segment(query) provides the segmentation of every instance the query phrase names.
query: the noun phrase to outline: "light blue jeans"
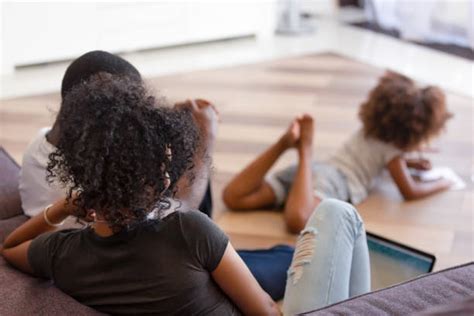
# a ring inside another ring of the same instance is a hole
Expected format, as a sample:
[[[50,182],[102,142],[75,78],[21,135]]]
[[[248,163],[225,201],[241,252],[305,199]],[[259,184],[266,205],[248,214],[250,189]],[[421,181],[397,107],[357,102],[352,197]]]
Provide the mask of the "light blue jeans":
[[[356,209],[348,203],[333,199],[325,199],[320,203],[311,216],[304,230],[300,233],[291,265],[288,272],[283,308],[284,315],[293,315],[317,309],[346,299],[370,291],[370,264],[365,231],[363,223]]]

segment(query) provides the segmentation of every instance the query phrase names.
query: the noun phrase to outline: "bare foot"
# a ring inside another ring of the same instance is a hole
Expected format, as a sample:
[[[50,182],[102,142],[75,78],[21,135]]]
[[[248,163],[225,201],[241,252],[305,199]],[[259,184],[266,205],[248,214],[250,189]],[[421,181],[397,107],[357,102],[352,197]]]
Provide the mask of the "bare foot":
[[[300,118],[298,120],[300,128],[300,137],[298,145],[299,145],[299,150],[308,151],[306,150],[312,151],[313,138],[314,130],[314,121],[311,115],[307,114],[305,114]]]
[[[299,116],[292,121],[287,129],[283,135],[282,135],[281,140],[287,149],[288,148],[296,147],[300,138],[300,133]]]

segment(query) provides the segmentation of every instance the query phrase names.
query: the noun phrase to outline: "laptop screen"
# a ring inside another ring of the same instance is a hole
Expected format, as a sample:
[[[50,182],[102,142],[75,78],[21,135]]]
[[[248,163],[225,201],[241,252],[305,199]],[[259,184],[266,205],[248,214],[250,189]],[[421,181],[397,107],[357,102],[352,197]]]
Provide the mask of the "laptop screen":
[[[372,290],[380,289],[406,281],[432,271],[435,261],[435,256],[398,243],[374,234],[367,232],[367,237],[371,267]]]

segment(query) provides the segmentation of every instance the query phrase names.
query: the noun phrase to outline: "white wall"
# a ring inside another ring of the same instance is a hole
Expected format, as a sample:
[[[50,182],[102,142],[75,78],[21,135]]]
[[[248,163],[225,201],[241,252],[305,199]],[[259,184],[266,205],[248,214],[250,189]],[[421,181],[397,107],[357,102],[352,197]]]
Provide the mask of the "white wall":
[[[86,2],[80,3],[38,2],[34,3],[6,2],[1,3],[2,31],[2,73],[12,72],[16,66],[48,62],[74,58],[88,50],[99,49],[115,52],[123,52],[174,45],[256,34],[261,35],[270,31],[274,13],[273,0],[263,1],[239,1],[235,0],[205,1],[170,1],[140,2]]]

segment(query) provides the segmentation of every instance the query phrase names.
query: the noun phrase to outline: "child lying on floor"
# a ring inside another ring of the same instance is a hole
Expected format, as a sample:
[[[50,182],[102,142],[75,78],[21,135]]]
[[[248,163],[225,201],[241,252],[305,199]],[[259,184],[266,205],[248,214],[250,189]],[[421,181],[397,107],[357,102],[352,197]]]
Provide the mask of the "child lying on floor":
[[[421,145],[439,134],[443,129],[447,120],[452,116],[447,110],[444,93],[438,87],[428,86],[420,89],[410,78],[388,71],[379,81],[360,108],[359,115],[363,125],[361,129],[354,133],[331,158],[323,162],[315,162],[312,158],[313,128],[313,118],[307,114],[295,118],[280,139],[237,175],[225,188],[223,196],[224,202],[229,208],[239,210],[265,208],[284,205],[284,216],[289,230],[296,233],[302,229],[315,207],[325,198],[335,198],[357,204],[363,201],[368,195],[374,180],[386,167],[405,199],[417,199],[449,188],[451,181],[444,179],[428,182],[419,182],[410,175],[409,168],[427,169],[431,167],[429,161],[421,159],[411,160],[404,158],[404,153],[419,150]],[[289,148],[296,148],[299,156],[298,164],[268,176],[267,173],[281,155]]]

